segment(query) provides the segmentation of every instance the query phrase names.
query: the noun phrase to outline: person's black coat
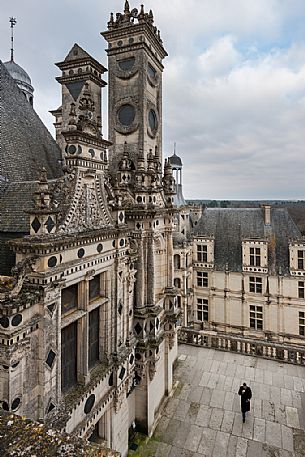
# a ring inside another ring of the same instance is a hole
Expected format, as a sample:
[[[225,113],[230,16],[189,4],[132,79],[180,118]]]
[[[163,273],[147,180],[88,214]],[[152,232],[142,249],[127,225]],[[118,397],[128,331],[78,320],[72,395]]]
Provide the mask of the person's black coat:
[[[242,386],[240,386],[238,393],[241,397],[241,410],[242,412],[246,412],[250,411],[250,400],[252,397],[252,393],[251,388],[247,386],[245,388],[242,384]]]

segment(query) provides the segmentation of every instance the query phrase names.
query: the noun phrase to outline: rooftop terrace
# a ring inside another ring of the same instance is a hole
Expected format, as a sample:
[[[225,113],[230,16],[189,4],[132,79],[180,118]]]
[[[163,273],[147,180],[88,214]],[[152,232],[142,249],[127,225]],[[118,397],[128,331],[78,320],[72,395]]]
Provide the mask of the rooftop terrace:
[[[175,377],[179,383],[173,397],[169,399],[165,411],[153,437],[142,451],[138,449],[135,455],[149,457],[305,457],[305,366],[301,366],[211,349],[190,346],[181,344],[179,348],[179,359]],[[240,399],[237,392],[241,382],[247,382],[253,393],[251,409],[243,425],[240,410]]]

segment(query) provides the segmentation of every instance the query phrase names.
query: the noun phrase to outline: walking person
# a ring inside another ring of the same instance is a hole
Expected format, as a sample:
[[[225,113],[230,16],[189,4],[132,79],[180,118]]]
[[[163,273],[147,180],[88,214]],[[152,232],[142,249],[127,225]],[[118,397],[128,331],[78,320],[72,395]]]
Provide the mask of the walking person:
[[[246,412],[250,411],[250,400],[252,397],[252,392],[250,387],[244,382],[243,385],[240,386],[238,393],[241,397],[241,408],[243,423],[245,423]]]

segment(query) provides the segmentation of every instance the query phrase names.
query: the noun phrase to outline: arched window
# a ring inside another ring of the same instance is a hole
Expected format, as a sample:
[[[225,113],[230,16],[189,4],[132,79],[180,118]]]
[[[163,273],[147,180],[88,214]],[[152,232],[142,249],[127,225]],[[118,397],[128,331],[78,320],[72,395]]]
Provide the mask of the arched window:
[[[179,254],[175,254],[174,257],[174,268],[176,269],[180,269],[181,267],[180,255]]]
[[[175,278],[174,281],[174,286],[177,288],[181,288],[181,282],[180,278]]]

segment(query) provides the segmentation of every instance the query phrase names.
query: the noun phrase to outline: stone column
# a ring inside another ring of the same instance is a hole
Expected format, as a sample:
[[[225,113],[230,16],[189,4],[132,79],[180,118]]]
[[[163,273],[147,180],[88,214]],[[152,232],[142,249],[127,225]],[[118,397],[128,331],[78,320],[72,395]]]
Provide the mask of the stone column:
[[[146,270],[147,278],[147,304],[151,306],[153,306],[155,302],[155,277],[154,254],[154,244],[153,233],[150,233],[147,239],[147,272]]]
[[[89,380],[88,357],[88,337],[89,317],[88,313],[77,321],[77,352],[78,356],[77,365],[78,377],[78,381],[83,382],[86,384]],[[78,293],[78,309],[88,310],[89,294],[89,280],[79,282]]]
[[[142,308],[144,305],[144,262],[143,242],[143,238],[139,238],[139,256],[137,261],[136,270],[137,270],[136,277],[135,298],[135,307],[138,308]]]
[[[166,235],[167,247],[167,287],[173,288],[173,246],[172,233],[171,231],[167,231]]]

